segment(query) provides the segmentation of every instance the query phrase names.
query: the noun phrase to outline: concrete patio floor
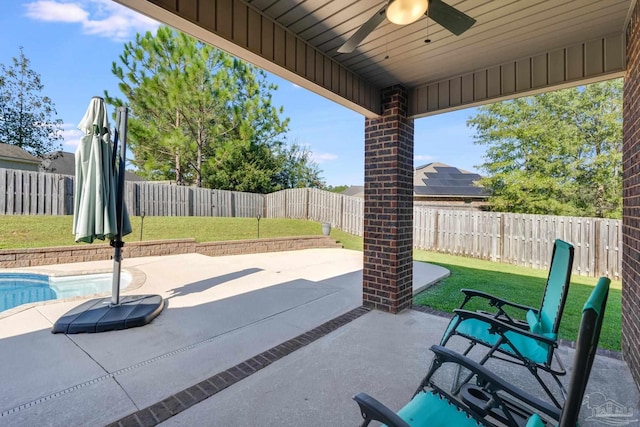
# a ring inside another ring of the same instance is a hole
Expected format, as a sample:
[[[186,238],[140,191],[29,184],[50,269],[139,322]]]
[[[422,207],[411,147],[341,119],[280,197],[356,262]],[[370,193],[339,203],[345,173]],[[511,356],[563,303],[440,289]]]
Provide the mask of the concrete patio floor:
[[[361,310],[362,253],[340,249],[311,250],[213,258],[195,254],[127,259],[123,266],[144,284],[123,294],[155,293],[167,298],[168,306],[160,316],[146,327],[97,334],[51,335],[50,326],[79,301],[38,304],[0,317],[0,375],[3,391],[0,395],[0,425],[100,426],[120,421],[120,425],[152,423],[158,419],[149,408],[179,412],[161,425],[272,426],[359,425],[361,415],[351,397],[359,391],[366,391],[396,410],[406,403],[430,363],[429,346],[438,342],[448,321],[440,317],[411,310],[395,315]],[[637,413],[638,393],[624,361],[598,356],[587,393],[593,400],[608,399]],[[234,372],[233,367],[262,354],[276,359],[198,403],[180,400],[201,398],[192,395],[196,385]],[[416,288],[441,279],[448,271],[428,264],[414,263],[414,281]],[[111,262],[102,262],[58,265],[43,268],[52,273],[109,270]],[[522,379],[518,369],[499,365],[491,367],[516,383]],[[587,401],[582,410],[583,425],[606,425],[589,418],[592,405]],[[572,349],[560,348],[562,359],[570,365]],[[331,320],[352,312],[358,313],[340,325]],[[273,355],[279,347],[288,348],[286,354]],[[638,425],[637,416],[628,425]],[[180,410],[169,404],[175,401]]]

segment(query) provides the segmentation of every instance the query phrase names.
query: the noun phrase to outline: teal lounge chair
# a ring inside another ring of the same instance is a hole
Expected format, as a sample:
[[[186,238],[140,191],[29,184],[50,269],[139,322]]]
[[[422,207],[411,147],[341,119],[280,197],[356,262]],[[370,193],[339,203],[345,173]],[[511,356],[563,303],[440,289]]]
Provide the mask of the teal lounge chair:
[[[547,384],[543,381],[538,372],[539,368],[551,374],[558,386],[563,397],[567,395],[558,377],[565,375],[566,371],[561,361],[554,352],[557,347],[557,335],[569,287],[574,253],[574,247],[570,244],[558,239],[554,244],[551,263],[541,306],[537,309],[512,302],[475,290],[463,289],[465,298],[460,308],[453,311],[455,315],[444,334],[440,344],[444,347],[455,334],[469,340],[469,345],[462,355],[467,355],[478,343],[490,349],[479,362],[482,366],[491,357],[525,366],[533,375],[554,404],[560,408],[560,403]],[[496,312],[464,310],[465,305],[474,298],[486,299],[489,307],[494,307]],[[464,381],[455,383],[452,391],[456,393]],[[521,318],[509,315],[508,311],[522,313]]]
[[[371,421],[378,421],[389,427],[440,427],[451,426],[464,427],[479,426],[546,427],[550,426],[575,427],[597,348],[605,310],[610,281],[603,277],[599,281],[584,306],[574,358],[573,370],[569,385],[569,391],[563,408],[559,409],[517,388],[488,370],[483,366],[452,350],[439,346],[432,346],[435,357],[427,377],[410,402],[396,413],[365,393],[361,393],[354,397],[359,406],[364,420],[360,427],[368,426]],[[471,371],[476,380],[475,384],[465,384],[459,395],[459,400],[438,387],[431,379],[436,371],[445,363],[453,363]]]

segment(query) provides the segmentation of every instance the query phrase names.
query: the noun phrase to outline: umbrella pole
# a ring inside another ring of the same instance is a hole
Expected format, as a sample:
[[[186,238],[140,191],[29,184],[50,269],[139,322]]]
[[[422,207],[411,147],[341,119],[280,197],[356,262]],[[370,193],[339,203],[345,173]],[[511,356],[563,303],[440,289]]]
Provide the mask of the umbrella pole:
[[[126,151],[127,112],[127,107],[118,107],[116,115],[116,133],[115,138],[116,144],[114,147],[115,152],[114,155],[118,154],[117,163],[117,172],[116,215],[116,227],[117,231],[115,237],[111,240],[110,245],[114,247],[114,261],[112,283],[112,292],[111,305],[119,305],[121,265],[122,258],[121,254],[123,245],[122,238],[124,203],[125,169]]]
[[[110,244],[115,250],[113,258],[112,296],[89,300],[70,310],[56,321],[51,329],[52,333],[74,334],[79,333],[95,333],[132,328],[147,325],[161,313],[166,303],[161,295],[129,295],[120,300],[120,290],[121,268],[123,242],[122,237],[132,231],[125,203],[125,170],[128,109],[124,107],[116,109],[116,123],[112,141],[109,134],[106,139],[104,131],[109,125],[104,100],[96,96],[91,102],[79,128],[87,132],[82,143],[94,143],[100,137],[99,153],[91,154],[94,172],[102,171],[105,175],[97,177],[102,185],[102,194],[96,197],[103,197],[103,208],[101,212],[105,217],[107,227],[90,229],[88,220],[82,227],[77,227],[76,220],[89,218],[97,211],[98,205],[84,209],[88,214],[81,214],[80,196],[76,193],[76,208],[74,212],[74,232],[78,240],[100,237],[106,234],[110,237]],[[77,165],[75,175],[83,178],[88,173]],[[95,198],[98,191],[88,194]],[[81,156],[85,157],[85,152],[79,150]],[[95,127],[99,128],[100,132],[96,134]]]

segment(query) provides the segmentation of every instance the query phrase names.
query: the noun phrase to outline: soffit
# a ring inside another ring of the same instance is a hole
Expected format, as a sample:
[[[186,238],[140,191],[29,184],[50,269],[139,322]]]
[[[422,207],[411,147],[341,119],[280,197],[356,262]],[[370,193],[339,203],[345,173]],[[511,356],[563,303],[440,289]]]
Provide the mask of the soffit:
[[[341,54],[336,51],[359,27],[386,4],[386,0],[114,0],[218,47],[284,78],[370,117],[380,114],[380,89],[399,84],[409,89],[410,116],[418,117],[548,90],[621,76],[625,68],[624,29],[634,0],[444,0],[449,4],[477,20],[476,24],[460,36],[455,36],[425,17],[409,25],[399,27],[385,20],[350,54]]]
[[[341,0],[248,0],[248,4],[289,30],[305,41],[376,86],[383,87],[400,84],[410,88],[460,75],[505,62],[538,54],[603,36],[622,32],[632,0],[450,0],[446,2],[477,20],[475,26],[457,37],[425,17],[410,25],[398,26],[385,21],[364,40],[352,54],[340,54],[336,51],[356,30],[384,5],[386,1],[372,0],[345,1]],[[423,41],[428,37],[432,41],[428,44]]]

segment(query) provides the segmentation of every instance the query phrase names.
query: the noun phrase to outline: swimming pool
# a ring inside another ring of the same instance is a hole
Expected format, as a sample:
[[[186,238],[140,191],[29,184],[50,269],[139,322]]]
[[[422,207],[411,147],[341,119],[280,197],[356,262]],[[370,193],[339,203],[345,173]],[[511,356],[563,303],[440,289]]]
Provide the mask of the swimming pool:
[[[42,274],[24,273],[0,273],[0,312],[25,304],[43,301],[107,293],[111,291],[112,283],[112,273],[91,274],[68,276],[50,276]],[[127,271],[122,271],[120,285],[121,290],[126,288],[131,283],[132,277]]]

